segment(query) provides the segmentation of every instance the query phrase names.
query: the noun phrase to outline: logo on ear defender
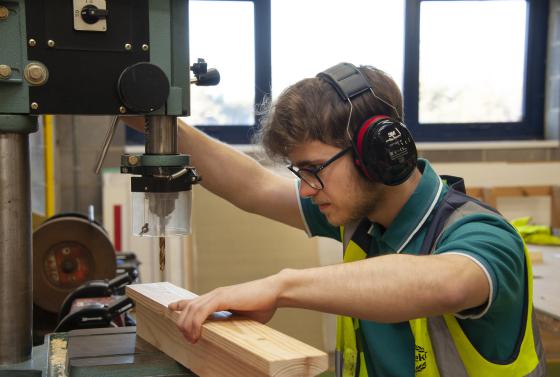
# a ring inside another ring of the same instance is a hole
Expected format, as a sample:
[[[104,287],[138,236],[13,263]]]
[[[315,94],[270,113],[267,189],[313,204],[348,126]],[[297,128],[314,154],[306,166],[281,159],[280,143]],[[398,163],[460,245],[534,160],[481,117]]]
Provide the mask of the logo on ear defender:
[[[397,129],[394,130],[389,132],[388,132],[386,141],[385,142],[385,143],[389,143],[398,140],[401,136],[401,132]]]

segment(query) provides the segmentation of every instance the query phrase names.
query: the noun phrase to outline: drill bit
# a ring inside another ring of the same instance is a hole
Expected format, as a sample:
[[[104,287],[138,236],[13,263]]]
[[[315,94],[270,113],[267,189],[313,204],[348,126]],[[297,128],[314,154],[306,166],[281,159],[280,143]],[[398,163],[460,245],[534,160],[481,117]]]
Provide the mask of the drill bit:
[[[160,271],[164,271],[165,267],[165,237],[160,237],[159,239],[160,255],[159,253],[160,265]]]

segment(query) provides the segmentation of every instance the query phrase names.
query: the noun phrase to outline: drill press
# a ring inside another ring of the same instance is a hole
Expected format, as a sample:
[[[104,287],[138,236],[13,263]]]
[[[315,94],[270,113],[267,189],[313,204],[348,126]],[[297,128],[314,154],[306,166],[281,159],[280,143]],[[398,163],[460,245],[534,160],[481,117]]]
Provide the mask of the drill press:
[[[131,178],[131,189],[133,193],[132,204],[132,230],[134,235],[159,237],[160,257],[160,270],[163,271],[165,266],[165,236],[189,235],[191,231],[190,214],[192,195],[191,186],[201,180],[195,168],[190,165],[190,156],[178,154],[177,141],[177,125],[175,117],[146,117],[146,134],[145,155],[134,155],[126,154],[121,157],[121,172],[138,175]]]
[[[191,233],[190,215],[192,195],[191,186],[199,182],[201,178],[194,167],[190,165],[190,155],[178,154],[177,125],[176,116],[145,116],[145,154],[141,155],[124,154],[121,158],[121,173],[137,175],[131,178],[131,190],[133,194],[132,209],[132,233],[138,236],[159,237],[160,261],[160,271],[165,269],[165,236],[184,236]],[[205,60],[200,59],[190,68],[194,76],[190,81],[198,86],[216,86],[220,80],[219,72],[215,68],[208,69]],[[126,99],[124,94],[120,95],[129,108],[141,113],[147,113],[153,105],[145,102],[145,96],[138,97],[136,91],[130,90]],[[106,152],[116,125],[116,121],[109,132],[102,150]],[[104,154],[103,152],[96,170],[100,169]],[[123,84],[123,89],[127,88],[128,84]],[[125,93],[124,89],[118,93]],[[131,76],[129,80],[134,80]]]
[[[115,115],[112,130],[117,125],[117,116],[141,115],[146,117],[146,154],[122,156],[121,171],[137,175],[131,179],[134,202],[133,233],[141,235],[160,237],[189,234],[190,230],[190,188],[199,178],[187,155],[178,154],[176,116],[189,115],[190,105],[188,39],[188,0],[12,0],[0,2],[0,264],[3,283],[0,289],[0,300],[3,306],[0,316],[0,373],[30,368],[43,370],[43,375],[52,375],[35,357],[45,357],[45,349],[32,350],[31,291],[32,261],[28,134],[37,131],[37,116],[47,114]],[[103,337],[102,333],[94,334],[100,343],[99,351],[108,352],[108,344],[120,343],[119,337]],[[165,249],[164,239],[160,239],[161,251]],[[136,369],[133,375],[144,376]],[[135,337],[127,331],[128,340]],[[130,356],[121,363],[130,363]],[[91,364],[84,370],[92,370]]]

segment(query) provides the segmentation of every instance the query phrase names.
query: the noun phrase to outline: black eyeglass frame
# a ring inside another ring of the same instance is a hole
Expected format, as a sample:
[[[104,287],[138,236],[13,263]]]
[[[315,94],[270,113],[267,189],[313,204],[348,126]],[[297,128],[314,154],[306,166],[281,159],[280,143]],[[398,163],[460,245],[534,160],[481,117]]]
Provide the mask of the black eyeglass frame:
[[[287,167],[292,173],[311,187],[317,190],[321,190],[324,189],[324,184],[318,174],[324,169],[331,164],[343,156],[353,148],[350,146],[342,150],[326,161],[320,165],[314,168],[296,168],[292,163]],[[320,183],[320,187],[304,178],[301,174],[302,171],[307,173],[311,175]]]

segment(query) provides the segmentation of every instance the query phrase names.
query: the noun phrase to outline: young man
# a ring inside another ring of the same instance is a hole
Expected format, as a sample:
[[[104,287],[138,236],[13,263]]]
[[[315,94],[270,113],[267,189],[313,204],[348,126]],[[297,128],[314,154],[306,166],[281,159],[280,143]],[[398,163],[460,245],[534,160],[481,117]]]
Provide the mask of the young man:
[[[295,181],[274,174],[249,158],[185,125],[180,124],[180,147],[193,156],[193,163],[201,173],[205,187],[245,210],[271,218],[306,231],[309,235],[335,238],[344,244],[344,264],[300,270],[285,270],[264,279],[216,289],[195,299],[171,304],[169,309],[181,311],[178,327],[189,341],[196,342],[201,334],[201,325],[212,312],[229,309],[267,323],[279,306],[305,308],[339,315],[336,363],[338,376],[542,376],[546,373],[538,331],[532,316],[531,272],[522,240],[511,226],[495,212],[449,187],[453,179],[442,180],[426,160],[417,160],[414,142],[402,122],[402,99],[399,89],[390,77],[378,69],[343,63],[287,88],[270,108],[262,129],[262,142],[269,155],[290,162],[290,169],[299,179]]]

